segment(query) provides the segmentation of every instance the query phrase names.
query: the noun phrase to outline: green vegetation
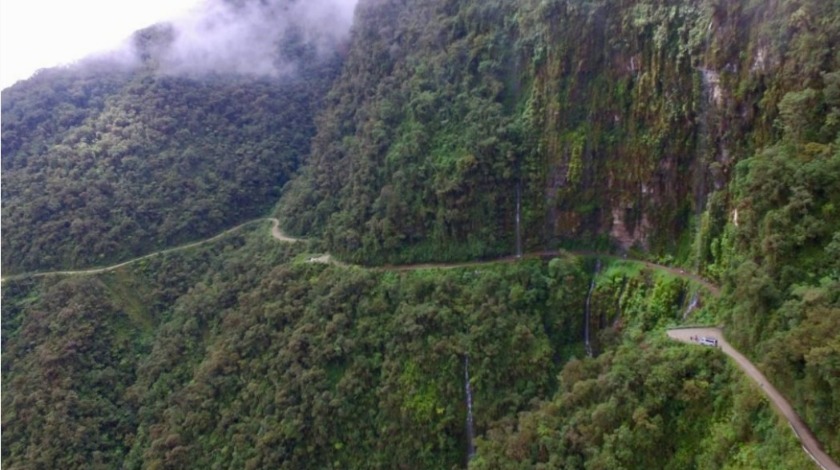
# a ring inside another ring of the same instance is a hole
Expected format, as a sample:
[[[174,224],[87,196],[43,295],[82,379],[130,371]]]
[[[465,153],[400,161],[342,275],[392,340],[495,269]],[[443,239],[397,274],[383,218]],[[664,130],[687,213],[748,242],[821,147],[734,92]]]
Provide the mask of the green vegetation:
[[[4,366],[3,383],[15,385],[4,395],[3,463],[13,469],[25,462],[46,467],[72,467],[87,462],[134,467],[224,466],[295,468],[312,465],[320,467],[390,467],[409,460],[428,468],[447,468],[463,461],[463,355],[471,356],[476,405],[482,425],[523,409],[555,387],[554,377],[581,336],[580,295],[586,280],[580,263],[572,259],[443,271],[432,270],[401,274],[288,262],[298,255],[299,245],[277,243],[260,230],[228,237],[207,247],[151,259],[104,275],[10,282],[3,290]]]
[[[724,302],[701,311],[705,318],[725,323],[736,344],[756,360],[783,389],[834,456],[840,454],[838,374],[840,330],[837,323],[840,241],[839,56],[833,51],[840,40],[839,4],[817,0],[591,1],[457,2],[440,0],[404,5],[400,2],[361,3],[353,48],[314,141],[312,160],[284,196],[280,212],[293,232],[320,235],[327,249],[341,257],[365,264],[482,258],[514,252],[516,187],[522,185],[522,236],[528,249],[608,246],[692,268],[724,286]],[[648,295],[674,296],[676,285]],[[645,328],[660,324],[651,318]]]
[[[512,417],[489,430],[478,446],[478,457],[470,468],[483,469],[543,468],[595,469],[640,468],[683,469],[689,468],[776,469],[809,468],[813,465],[797,444],[786,422],[777,416],[761,393],[715,350],[673,344],[660,337],[643,341],[640,336],[637,341],[629,341],[591,361],[570,361],[559,375],[560,386],[554,397],[541,402],[531,411]]]
[[[361,2],[358,7],[355,40],[341,77],[332,91],[313,145],[312,159],[301,177],[293,182],[280,211],[291,233],[320,233],[328,250],[342,257],[365,263],[468,259],[512,252],[516,182],[521,178],[518,166],[523,129],[512,117],[503,99],[518,77],[510,75],[502,63],[517,61],[510,48],[509,24],[503,18],[513,16],[512,6],[489,2],[422,2],[410,5],[390,2]],[[526,220],[539,216],[526,206]]]
[[[786,396],[835,460],[840,458],[840,60],[840,3],[821,0],[423,0],[361,0],[345,56],[318,61],[313,48],[294,42],[299,75],[272,80],[220,75],[190,78],[159,73],[154,53],[167,42],[166,29],[147,29],[136,36],[145,62],[132,69],[105,63],[48,71],[2,92],[3,270],[8,273],[104,265],[217,233],[274,209],[287,231],[308,237],[308,243],[280,244],[258,223],[190,250],[167,253],[98,275],[8,279],[2,286],[2,455],[4,468],[458,468],[467,465],[464,360],[469,357],[477,452],[472,468],[807,468],[811,463],[761,394],[719,352],[667,341],[664,329],[685,322],[716,322]],[[517,260],[449,269],[369,269],[364,266],[491,259],[513,253],[518,226],[527,251],[578,248],[618,253]],[[312,253],[330,253],[348,264],[311,264]],[[675,267],[619,259],[623,253]]]
[[[2,158],[3,252],[15,255],[2,257],[4,273],[101,266],[207,236],[267,212],[276,202],[281,189],[307,153],[314,129],[314,111],[329,86],[336,64],[323,64],[299,77],[272,80],[239,77],[183,78],[158,74],[153,70],[91,70],[85,66],[45,72],[3,91]]]

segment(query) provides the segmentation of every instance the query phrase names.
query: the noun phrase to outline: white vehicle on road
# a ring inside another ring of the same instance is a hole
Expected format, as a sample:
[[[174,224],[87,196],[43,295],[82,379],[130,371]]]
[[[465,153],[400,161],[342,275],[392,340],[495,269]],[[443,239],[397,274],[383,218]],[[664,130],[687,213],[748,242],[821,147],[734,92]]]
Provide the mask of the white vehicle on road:
[[[699,337],[698,339],[698,343],[702,345],[712,346],[713,347],[717,347],[718,345],[718,341],[716,338],[712,337]]]

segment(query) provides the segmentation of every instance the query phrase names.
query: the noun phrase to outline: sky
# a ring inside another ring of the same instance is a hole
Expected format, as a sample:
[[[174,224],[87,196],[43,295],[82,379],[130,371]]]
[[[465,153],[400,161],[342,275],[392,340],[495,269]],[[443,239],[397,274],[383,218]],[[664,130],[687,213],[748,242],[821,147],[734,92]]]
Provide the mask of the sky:
[[[5,88],[32,75],[37,70],[73,62],[93,53],[107,51],[116,48],[135,31],[158,22],[181,16],[202,1],[195,0],[0,0],[0,88]]]

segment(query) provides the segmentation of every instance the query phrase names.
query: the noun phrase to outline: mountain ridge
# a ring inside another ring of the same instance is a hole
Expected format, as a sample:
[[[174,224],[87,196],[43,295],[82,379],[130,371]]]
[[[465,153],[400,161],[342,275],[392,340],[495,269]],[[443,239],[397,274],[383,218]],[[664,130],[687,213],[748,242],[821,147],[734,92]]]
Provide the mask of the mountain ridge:
[[[719,353],[670,341],[665,330],[681,323],[725,324],[727,339],[763,372],[835,459],[840,451],[840,394],[840,100],[840,4],[815,0],[486,0],[360,0],[349,36],[319,53],[318,35],[279,17],[286,2],[215,2],[244,12],[271,11],[242,37],[277,26],[276,60],[295,59],[294,74],[237,74],[224,53],[192,67],[171,67],[167,47],[183,51],[176,26],[143,30],[135,36],[144,55],[135,69],[100,64],[47,71],[3,91],[3,274],[103,265],[119,268],[88,275],[3,279],[3,465],[12,468],[523,468],[806,468],[812,463],[763,395]],[[237,225],[256,216],[307,241],[280,244],[259,225]],[[221,42],[208,36],[195,51]]]

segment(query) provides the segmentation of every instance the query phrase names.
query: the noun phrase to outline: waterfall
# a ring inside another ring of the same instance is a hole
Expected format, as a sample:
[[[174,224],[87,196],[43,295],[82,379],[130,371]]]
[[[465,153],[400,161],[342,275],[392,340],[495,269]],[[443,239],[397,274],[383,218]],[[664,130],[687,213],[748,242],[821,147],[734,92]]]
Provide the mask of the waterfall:
[[[698,132],[697,157],[698,167],[694,172],[694,197],[695,213],[698,217],[698,229],[699,227],[699,216],[705,208],[706,200],[706,167],[708,163],[715,160],[714,144],[712,130],[713,108],[720,104],[722,97],[722,93],[719,74],[711,69],[700,68],[702,88]]]
[[[701,67],[699,71],[701,76],[701,94],[699,107],[696,155],[693,173],[693,196],[695,225],[695,271],[699,271],[702,264],[702,247],[704,243],[702,239],[702,217],[707,203],[709,180],[708,169],[710,163],[717,160],[716,151],[717,145],[715,135],[715,117],[716,109],[722,104],[722,91],[719,72]]]
[[[464,359],[465,389],[465,393],[467,409],[466,423],[467,445],[467,463],[473,458],[475,453],[474,440],[474,429],[473,406],[469,372],[469,357],[465,354]]]
[[[516,244],[516,257],[521,259],[522,255],[521,223],[521,182],[518,182],[516,189],[516,212],[515,216]]]
[[[621,307],[621,301],[625,290],[627,285],[627,281],[625,278],[622,282],[620,290],[616,300],[616,311],[615,316],[612,323],[613,327],[616,327],[620,321],[622,312]]]
[[[685,311],[684,311],[682,319],[685,320],[698,306],[700,297],[699,296],[699,292],[695,292],[692,297]]]
[[[590,307],[592,294],[594,290],[596,277],[601,267],[600,259],[596,259],[596,264],[588,293],[586,299],[584,317],[585,315],[584,323],[585,321],[584,330],[584,338],[586,353],[588,357],[593,357],[593,353],[590,341]]]

